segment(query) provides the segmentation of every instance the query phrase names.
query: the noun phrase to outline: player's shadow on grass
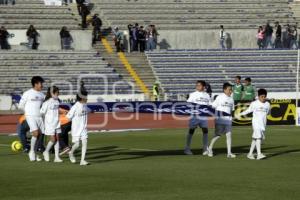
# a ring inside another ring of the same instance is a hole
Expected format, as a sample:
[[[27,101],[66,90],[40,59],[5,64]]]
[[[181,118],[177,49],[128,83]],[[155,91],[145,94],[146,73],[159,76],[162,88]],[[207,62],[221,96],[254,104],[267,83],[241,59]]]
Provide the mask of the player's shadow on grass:
[[[147,151],[135,151],[123,149],[116,146],[110,146],[106,147],[88,149],[87,159],[94,163],[101,163],[117,161],[139,159],[149,157],[158,156],[156,157],[165,156],[183,156],[184,154],[183,149],[169,150]],[[232,148],[233,153],[243,154],[247,154],[249,150],[249,146],[236,146]],[[219,154],[227,154],[227,148],[225,147],[223,148],[214,148],[214,154],[218,155]],[[296,152],[300,151],[300,149],[292,150],[278,153],[268,156],[271,157],[292,152]],[[287,146],[273,146],[264,148],[264,150],[268,150],[275,149],[284,148]],[[199,149],[193,149],[193,153],[196,155],[201,155],[203,150]],[[77,153],[80,154],[80,152]]]
[[[292,149],[294,150],[289,150],[273,153],[269,154],[267,157],[267,159],[269,159],[273,157],[279,156],[291,153],[300,153],[300,149]],[[262,149],[265,150],[265,149],[266,148]]]

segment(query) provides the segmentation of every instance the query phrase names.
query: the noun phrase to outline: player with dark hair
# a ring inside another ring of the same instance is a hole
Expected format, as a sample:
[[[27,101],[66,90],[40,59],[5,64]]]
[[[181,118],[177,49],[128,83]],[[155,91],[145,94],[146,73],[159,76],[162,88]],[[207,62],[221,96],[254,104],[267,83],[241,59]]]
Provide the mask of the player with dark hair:
[[[212,140],[208,149],[209,153],[208,154],[209,157],[213,157],[213,147],[216,141],[224,134],[226,135],[227,149],[227,157],[230,158],[235,158],[236,156],[231,151],[231,144],[232,140],[231,136],[232,126],[232,111],[234,111],[234,101],[232,97],[231,98],[232,90],[232,85],[228,83],[224,83],[223,86],[223,91],[224,93],[218,96],[214,102],[212,103],[212,107],[216,109],[216,111],[222,112],[228,114],[227,116],[217,116],[216,120],[215,121],[215,135]]]
[[[28,124],[30,128],[30,131],[32,135],[30,149],[29,153],[29,157],[30,161],[36,161],[34,160],[40,161],[40,160],[36,155],[35,147],[38,136],[42,133],[44,133],[44,125],[42,117],[40,111],[41,106],[45,98],[44,94],[41,92],[43,87],[44,80],[42,77],[38,76],[34,76],[31,80],[32,88],[28,90],[23,94],[18,107],[25,111],[25,117]]]
[[[186,140],[186,145],[184,151],[185,155],[193,155],[192,151],[190,145],[191,147],[192,138],[196,128],[198,127],[202,128],[203,138],[203,155],[207,155],[208,153],[208,119],[204,117],[200,117],[196,115],[192,115],[189,124],[189,129]],[[199,80],[196,84],[196,91],[190,94],[188,99],[187,102],[194,103],[200,105],[210,105],[211,103],[211,99],[208,93],[205,92],[206,83],[205,81]]]
[[[247,101],[253,101],[255,98],[256,89],[255,88],[252,84],[252,81],[250,77],[247,77],[245,80],[244,90],[242,100]]]
[[[267,95],[267,91],[264,89],[259,89],[258,92],[258,98],[257,100],[252,102],[247,110],[241,113],[240,116],[242,116],[246,115],[250,113],[253,113],[252,123],[253,131],[252,137],[252,141],[249,154],[246,156],[250,159],[255,159],[253,152],[256,146],[257,154],[257,161],[266,157],[265,155],[261,153],[261,143],[264,138],[265,140],[265,135],[264,133],[266,128],[267,120],[267,116],[270,112],[270,103],[266,101]]]
[[[76,95],[76,99],[77,101],[72,107],[68,113],[67,118],[72,121],[72,129],[71,131],[72,135],[72,139],[73,145],[69,154],[70,161],[73,163],[76,163],[76,159],[74,155],[75,150],[79,148],[81,142],[82,146],[81,151],[82,149],[80,165],[87,165],[89,164],[85,159],[87,148],[87,140],[88,138],[87,125],[88,109],[86,104],[87,102],[87,97],[88,93],[84,90],[80,90],[79,94]]]
[[[241,76],[236,76],[235,79],[235,83],[233,87],[233,98],[235,102],[238,102],[242,100],[243,90],[244,92],[244,87],[241,83]]]
[[[55,159],[53,161],[58,163],[63,162],[60,158],[59,155],[59,147],[58,136],[61,132],[61,128],[59,118],[59,102],[58,98],[59,92],[59,88],[55,86],[52,86],[48,88],[45,100],[40,111],[41,113],[44,117],[45,131],[45,135],[49,136],[49,141],[45,150],[43,153],[44,159],[47,162],[51,161],[50,160],[49,152],[54,144]]]

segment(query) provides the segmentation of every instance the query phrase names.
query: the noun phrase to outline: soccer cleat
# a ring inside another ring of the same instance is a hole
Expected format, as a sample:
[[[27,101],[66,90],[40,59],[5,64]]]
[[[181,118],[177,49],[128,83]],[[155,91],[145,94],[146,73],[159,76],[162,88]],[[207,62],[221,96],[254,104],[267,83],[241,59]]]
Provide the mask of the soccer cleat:
[[[69,158],[71,162],[72,163],[76,163],[76,159],[72,153],[69,153]]]
[[[227,155],[227,158],[236,158],[236,155],[231,153]]]
[[[42,161],[42,160],[38,154],[36,157],[36,161],[38,162]]]
[[[30,151],[28,155],[29,155],[30,162],[31,161],[35,161],[36,159],[35,152],[34,151]]]
[[[63,161],[63,160],[59,158],[55,158],[54,161],[56,163],[62,163]]]
[[[64,148],[59,154],[60,156],[65,154],[69,152],[71,149],[68,147]]]
[[[259,154],[258,156],[257,154],[257,160],[261,160],[267,157],[263,154]]]
[[[184,151],[184,154],[189,155],[193,155],[193,152],[188,148],[187,147]]]
[[[252,154],[248,154],[247,157],[248,159],[253,160],[255,159],[254,155]]]
[[[80,162],[80,165],[83,166],[89,165],[90,164],[86,161],[84,160]]]
[[[205,151],[201,154],[204,156],[208,155],[209,153],[208,149],[207,151]]]
[[[208,155],[207,153],[208,157],[213,157],[214,156],[213,153],[212,149],[208,148]]]
[[[50,160],[49,152],[44,151],[43,154],[44,160],[47,162],[51,161]]]

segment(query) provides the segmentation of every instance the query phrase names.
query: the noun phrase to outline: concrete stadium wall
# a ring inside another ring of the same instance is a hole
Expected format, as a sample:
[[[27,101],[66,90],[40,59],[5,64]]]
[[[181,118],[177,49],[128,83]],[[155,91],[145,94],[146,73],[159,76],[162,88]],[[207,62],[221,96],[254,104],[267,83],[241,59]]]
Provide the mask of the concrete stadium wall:
[[[220,48],[219,41],[219,30],[174,30],[172,31],[162,30],[159,31],[158,48],[161,49],[203,49]],[[256,29],[248,30],[241,29],[239,30],[225,30],[229,35],[228,44],[233,48],[257,48],[257,41],[256,37],[257,31]]]
[[[37,31],[41,34],[38,40],[40,44],[39,46],[39,50],[60,50],[61,48],[61,43],[59,34],[60,30],[39,30]],[[72,47],[76,50],[91,50],[92,48],[92,32],[87,30],[83,31],[81,30],[72,30],[71,32],[74,42],[72,43]],[[19,45],[22,43],[27,43],[26,30],[8,30],[8,32],[14,36],[8,39],[10,45],[11,45],[12,49],[18,49],[23,50],[27,49],[27,47],[23,45]]]

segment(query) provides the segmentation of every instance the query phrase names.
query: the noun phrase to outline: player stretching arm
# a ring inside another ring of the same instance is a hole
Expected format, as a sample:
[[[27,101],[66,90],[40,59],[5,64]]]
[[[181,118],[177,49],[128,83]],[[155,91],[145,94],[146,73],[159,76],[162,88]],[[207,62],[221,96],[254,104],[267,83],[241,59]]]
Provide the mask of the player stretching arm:
[[[208,120],[206,117],[202,117],[195,115],[193,115],[190,120],[189,125],[189,129],[186,140],[186,145],[184,151],[185,155],[193,155],[193,154],[190,148],[192,140],[192,138],[196,128],[198,127],[202,128],[203,138],[203,155],[207,155],[208,153]],[[190,94],[189,98],[188,98],[187,102],[193,103],[201,105],[210,105],[211,101],[210,96],[205,92],[205,88],[206,84],[205,81],[197,81],[196,86],[196,91]]]
[[[85,91],[81,91],[81,94],[77,94],[77,98],[76,96],[77,101],[72,107],[68,113],[66,117],[72,121],[72,125],[71,132],[73,145],[69,154],[70,161],[73,163],[76,163],[76,159],[74,155],[75,150],[79,148],[80,144],[80,140],[82,144],[82,148],[81,159],[80,165],[86,165],[90,164],[86,161],[85,162],[85,157],[87,149],[87,140],[88,136],[87,129],[87,125],[88,109],[86,104],[87,102],[87,97],[88,93]]]
[[[266,128],[267,120],[267,115],[269,114],[270,110],[270,103],[266,101],[267,93],[268,92],[264,89],[259,89],[258,92],[258,99],[250,104],[249,108],[245,111],[240,114],[241,117],[250,113],[253,113],[252,124],[253,130],[252,141],[249,154],[246,156],[250,159],[255,159],[253,152],[256,146],[257,154],[257,160],[260,160],[266,157],[265,155],[261,153],[261,141],[266,138],[265,137],[264,133]]]

